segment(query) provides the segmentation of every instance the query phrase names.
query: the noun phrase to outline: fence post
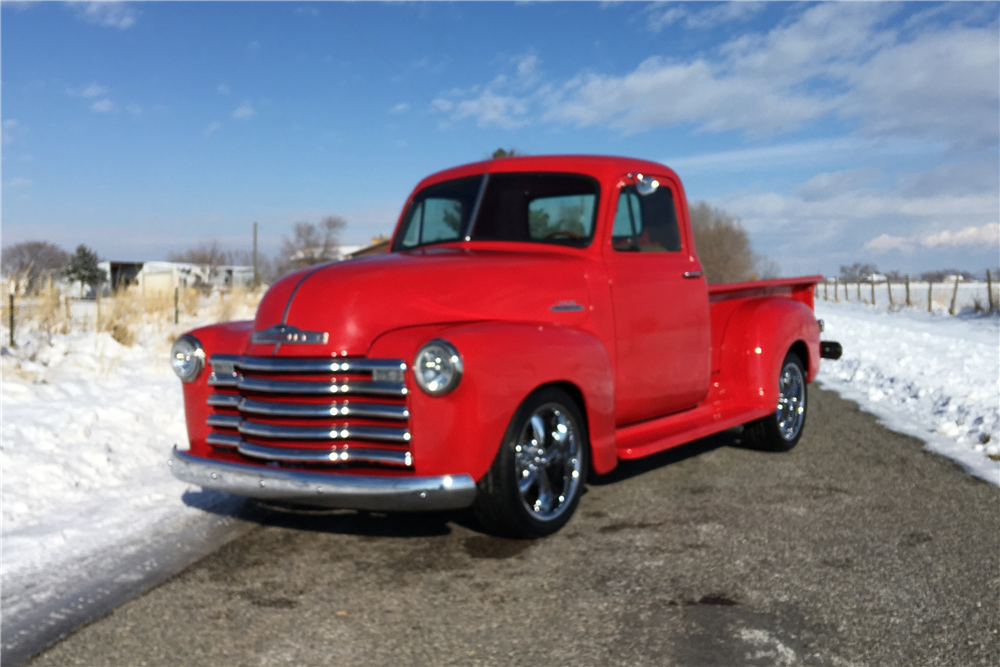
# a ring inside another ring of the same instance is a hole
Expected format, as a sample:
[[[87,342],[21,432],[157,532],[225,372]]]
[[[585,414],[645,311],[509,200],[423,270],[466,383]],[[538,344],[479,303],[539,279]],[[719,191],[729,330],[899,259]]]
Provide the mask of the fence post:
[[[827,302],[827,282],[825,278],[824,279],[823,285],[824,283],[823,300]]]
[[[928,282],[928,313],[934,312],[932,310],[932,293],[933,281],[929,277]]]
[[[870,277],[871,294],[872,302],[872,306],[875,307],[875,285],[874,272]]]
[[[986,273],[987,279],[987,283],[988,299],[989,311],[991,314],[995,307],[993,299],[992,284],[992,278],[991,273],[988,268]]]
[[[861,279],[860,274],[857,279],[856,287],[857,293],[857,301],[861,303],[862,299],[860,291],[860,285]]]
[[[9,296],[9,343],[11,348],[16,347],[14,330],[15,324],[15,316],[14,312],[15,304],[15,296],[12,290]]]
[[[906,306],[911,308],[910,290],[909,275],[908,277],[908,273],[905,277]]]
[[[95,289],[95,303],[96,307],[95,328],[95,332],[100,331],[100,297],[96,293]]]
[[[175,286],[174,301],[174,324],[179,324],[179,286]]]
[[[888,296],[890,311],[894,304],[891,289],[891,280],[887,278],[887,282]]]
[[[959,284],[960,275],[956,274],[955,280],[955,284],[953,294],[951,301],[949,310],[949,314],[953,316],[955,315],[955,311],[957,295]]]
[[[839,282],[838,278],[835,278],[834,292],[835,302],[839,302]]]

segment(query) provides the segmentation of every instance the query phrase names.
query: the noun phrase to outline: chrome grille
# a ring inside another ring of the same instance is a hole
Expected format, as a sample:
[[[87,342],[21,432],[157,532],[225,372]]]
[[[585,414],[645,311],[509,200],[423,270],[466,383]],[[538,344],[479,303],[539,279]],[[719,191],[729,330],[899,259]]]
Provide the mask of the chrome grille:
[[[211,430],[206,442],[217,449],[234,452],[259,462],[295,465],[336,465],[355,464],[412,468],[406,386],[404,379],[406,364],[401,360],[354,358],[280,358],[213,355],[209,360],[212,370],[207,383],[214,388],[206,403],[211,409],[207,422]]]

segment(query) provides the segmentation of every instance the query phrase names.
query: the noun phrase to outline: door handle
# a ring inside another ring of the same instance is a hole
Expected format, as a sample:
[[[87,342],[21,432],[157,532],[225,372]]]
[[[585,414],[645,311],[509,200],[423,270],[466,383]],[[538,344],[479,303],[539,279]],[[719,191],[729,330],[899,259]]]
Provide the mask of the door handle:
[[[697,270],[695,271],[686,271],[682,274],[683,278],[700,278],[703,274],[703,270]]]

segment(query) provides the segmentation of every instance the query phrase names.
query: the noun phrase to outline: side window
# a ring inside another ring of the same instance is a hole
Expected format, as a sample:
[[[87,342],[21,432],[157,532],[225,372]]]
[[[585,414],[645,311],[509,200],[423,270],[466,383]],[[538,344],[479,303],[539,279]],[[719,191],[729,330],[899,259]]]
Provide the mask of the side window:
[[[621,190],[616,211],[612,233],[612,246],[615,250],[626,251],[657,252],[675,252],[681,250],[679,227],[672,193],[669,187],[661,186],[649,195],[639,195],[635,187],[630,185]]]

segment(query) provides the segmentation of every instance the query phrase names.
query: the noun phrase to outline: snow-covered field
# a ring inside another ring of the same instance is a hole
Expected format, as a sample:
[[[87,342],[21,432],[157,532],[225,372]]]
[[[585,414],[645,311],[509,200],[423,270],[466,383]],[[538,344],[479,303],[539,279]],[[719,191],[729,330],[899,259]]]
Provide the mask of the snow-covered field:
[[[942,312],[930,313],[908,310],[892,313],[855,303],[819,302],[815,303],[817,316],[826,322],[824,339],[840,341],[845,351],[840,361],[823,361],[818,379],[821,385],[859,403],[863,409],[877,416],[888,428],[923,439],[930,450],[956,460],[969,472],[1000,486],[1000,459],[1000,441],[1000,316],[977,315],[966,310],[954,318]]]
[[[107,333],[88,330],[47,335],[24,326],[19,334],[19,348],[3,351],[0,443],[2,450],[2,574],[4,622],[60,594],[63,588],[91,578],[95,562],[107,563],[107,553],[134,551],[157,535],[162,544],[181,547],[180,539],[169,540],[213,503],[228,502],[218,494],[211,497],[174,479],[165,465],[172,445],[186,446],[180,385],[166,361],[170,343],[179,332],[214,319],[210,308],[199,318],[184,318],[178,327],[164,317],[140,325],[133,347],[121,346]],[[875,414],[890,428],[922,438],[930,449],[957,460],[970,472],[1000,486],[1000,455],[1000,317],[966,314],[956,317],[912,311],[889,313],[859,304],[817,301],[817,315],[826,321],[826,339],[842,342],[846,354],[840,361],[824,361],[818,381]],[[241,311],[225,313],[236,318],[253,316],[249,303]]]
[[[44,334],[28,322],[18,328],[18,348],[3,348],[0,439],[2,450],[2,529],[0,533],[5,651],[10,645],[9,622],[20,614],[59,603],[68,588],[82,587],[99,575],[130,578],[142,577],[142,572],[113,570],[167,532],[189,530],[219,519],[203,510],[229,502],[222,494],[199,494],[172,477],[166,464],[172,445],[187,446],[180,383],[167,362],[171,343],[180,332],[216,319],[219,309],[206,299],[198,317],[184,317],[179,325],[172,324],[172,312],[144,318],[135,326],[136,342],[128,348],[117,343],[108,332],[96,332],[86,303],[75,305],[69,333]],[[253,310],[246,305],[235,317],[252,317]],[[151,561],[136,567],[154,569],[160,566]]]

